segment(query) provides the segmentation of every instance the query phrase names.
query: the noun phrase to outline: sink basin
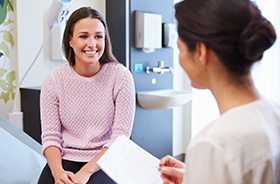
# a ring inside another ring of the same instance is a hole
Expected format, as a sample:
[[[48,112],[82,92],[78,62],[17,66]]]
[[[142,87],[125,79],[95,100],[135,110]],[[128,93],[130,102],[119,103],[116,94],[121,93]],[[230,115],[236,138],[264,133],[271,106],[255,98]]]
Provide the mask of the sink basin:
[[[190,101],[191,101],[192,97],[192,92],[190,91],[182,91],[170,89],[163,89],[163,90],[143,91],[138,92],[137,95],[137,99],[140,106],[145,109],[155,109],[172,108],[185,104]]]

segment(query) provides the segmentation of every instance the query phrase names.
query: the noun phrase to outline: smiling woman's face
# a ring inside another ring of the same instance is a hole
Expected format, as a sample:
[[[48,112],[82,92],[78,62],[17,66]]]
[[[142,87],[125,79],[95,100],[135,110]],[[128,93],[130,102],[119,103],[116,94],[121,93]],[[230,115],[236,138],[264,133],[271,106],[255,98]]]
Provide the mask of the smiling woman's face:
[[[97,19],[92,18],[88,18],[82,19],[75,24],[73,32],[73,35],[69,42],[70,45],[73,49],[75,53],[75,62],[77,63],[90,64],[98,62],[102,55],[103,55],[105,47],[105,29],[102,23]]]

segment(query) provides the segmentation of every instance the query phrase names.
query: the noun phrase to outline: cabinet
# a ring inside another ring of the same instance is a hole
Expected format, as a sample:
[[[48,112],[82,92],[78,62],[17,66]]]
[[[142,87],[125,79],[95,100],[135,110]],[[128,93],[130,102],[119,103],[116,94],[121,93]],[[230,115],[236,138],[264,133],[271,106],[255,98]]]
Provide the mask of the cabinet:
[[[38,142],[41,143],[41,130],[39,102],[40,98],[40,87],[31,87],[29,88],[20,88],[21,98],[21,109],[23,113],[23,130],[30,136]]]

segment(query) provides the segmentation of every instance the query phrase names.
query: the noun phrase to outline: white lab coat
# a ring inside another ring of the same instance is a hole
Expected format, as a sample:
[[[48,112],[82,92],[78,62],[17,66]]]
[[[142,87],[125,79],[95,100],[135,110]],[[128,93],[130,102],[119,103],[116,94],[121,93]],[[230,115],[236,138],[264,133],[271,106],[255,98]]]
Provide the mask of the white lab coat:
[[[186,153],[186,171],[183,183],[188,184],[264,184],[280,184],[280,106],[264,98],[263,99],[241,106],[233,108],[221,115],[221,117],[210,124],[201,132],[197,136],[190,144]]]

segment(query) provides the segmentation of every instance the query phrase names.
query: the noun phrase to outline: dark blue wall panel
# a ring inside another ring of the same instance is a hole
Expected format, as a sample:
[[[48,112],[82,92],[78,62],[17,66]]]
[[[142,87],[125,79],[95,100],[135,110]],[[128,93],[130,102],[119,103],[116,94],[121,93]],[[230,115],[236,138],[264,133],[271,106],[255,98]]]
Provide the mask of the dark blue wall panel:
[[[136,93],[139,91],[144,91],[162,89],[173,89],[173,73],[168,73],[162,74],[154,73],[148,74],[143,71],[141,73],[134,70],[135,64],[142,64],[144,70],[146,66],[154,67],[158,65],[158,61],[162,60],[165,62],[165,66],[173,67],[173,48],[166,48],[156,49],[155,52],[147,54],[140,49],[134,47],[134,27],[135,23],[134,12],[137,11],[160,14],[162,15],[162,23],[173,23],[174,17],[174,11],[173,0],[106,0],[106,17],[110,32],[113,45],[113,51],[118,60],[125,65],[125,60],[129,60],[129,64],[128,66],[134,78],[135,82]],[[137,104],[134,124],[131,139],[139,145],[155,156],[159,158],[168,154],[172,155],[172,110],[170,109],[148,110],[144,109]],[[126,33],[126,21],[128,21],[129,31],[130,32]],[[156,79],[156,84],[152,84],[152,79]],[[123,35],[129,34],[128,39]],[[125,58],[127,53],[130,58]],[[127,20],[125,13],[129,15]],[[124,8],[127,3],[128,9]],[[129,43],[128,50],[125,49]]]

